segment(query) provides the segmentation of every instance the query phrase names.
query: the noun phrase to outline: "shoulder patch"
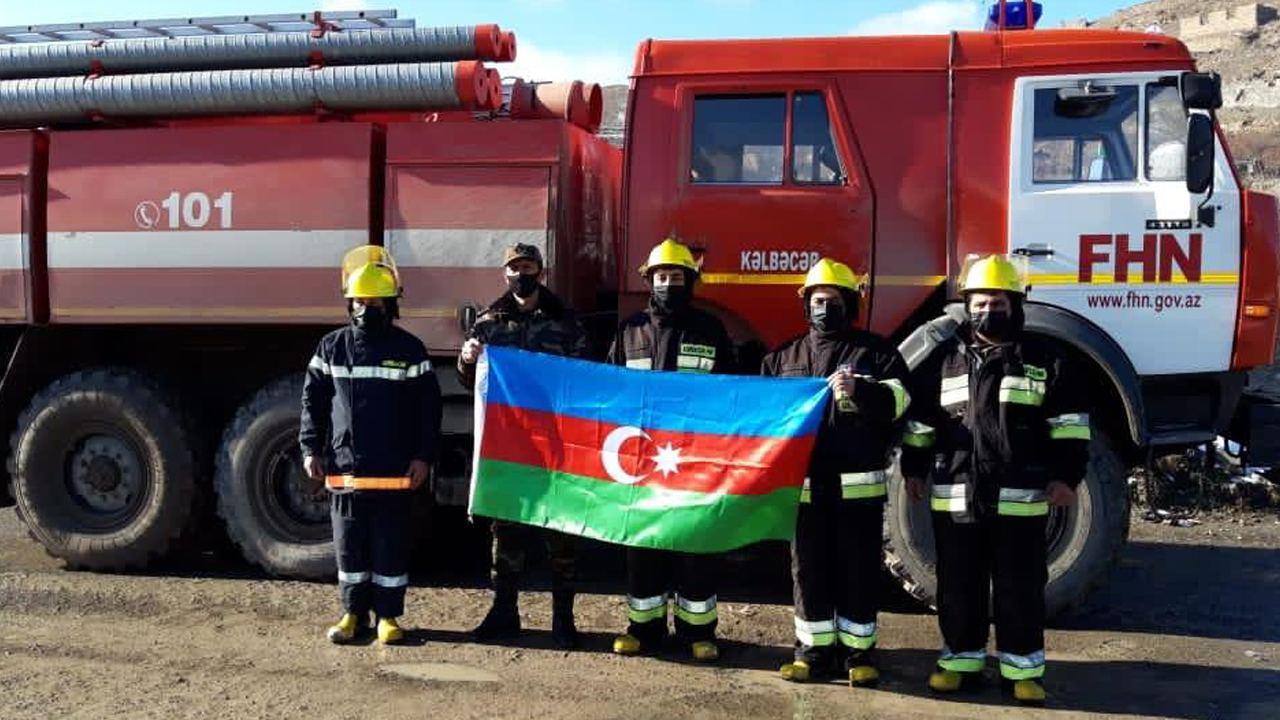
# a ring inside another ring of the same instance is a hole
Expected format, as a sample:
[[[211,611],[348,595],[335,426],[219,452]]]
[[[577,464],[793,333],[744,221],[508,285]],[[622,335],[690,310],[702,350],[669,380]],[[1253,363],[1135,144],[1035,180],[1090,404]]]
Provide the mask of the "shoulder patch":
[[[1024,372],[1027,377],[1034,380],[1046,380],[1048,375],[1047,371],[1042,368],[1024,363]]]

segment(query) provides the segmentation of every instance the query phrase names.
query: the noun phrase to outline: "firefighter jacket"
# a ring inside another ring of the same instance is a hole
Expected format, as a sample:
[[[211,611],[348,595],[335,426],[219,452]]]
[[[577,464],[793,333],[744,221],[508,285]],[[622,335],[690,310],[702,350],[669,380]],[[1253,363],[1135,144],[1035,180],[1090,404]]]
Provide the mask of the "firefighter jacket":
[[[620,324],[609,351],[607,362],[633,369],[711,374],[727,374],[733,372],[735,365],[733,346],[723,325],[715,316],[696,308],[688,307],[672,315],[657,314],[651,309],[635,313]]]
[[[578,358],[585,358],[588,354],[588,344],[585,332],[573,313],[547,288],[541,286],[538,306],[531,312],[521,312],[510,292],[505,293],[480,315],[467,337],[477,339],[487,345],[516,348],[534,352]],[[456,365],[460,381],[469,390],[475,385],[475,363],[463,363],[460,357]]]
[[[893,452],[901,439],[910,399],[907,389],[908,369],[899,352],[879,335],[851,328],[829,336],[812,331],[792,340],[765,357],[762,366],[762,375],[785,377],[830,377],[840,366],[849,365],[856,379],[851,404],[842,409],[834,397],[829,401],[810,461],[810,480],[840,478],[840,498],[851,499],[886,496],[887,474]],[[802,499],[808,498],[809,492],[802,492]]]
[[[1073,488],[1083,479],[1090,433],[1089,415],[1081,410],[1088,397],[1066,362],[1055,356],[1049,348],[1032,338],[999,345],[975,344],[967,324],[935,352],[916,377],[925,378],[912,387],[914,401],[903,443],[902,468],[907,477],[923,479],[934,470],[931,506],[936,511],[951,512],[958,520],[995,512],[1004,515],[1047,515],[1046,489],[1049,482],[1060,481]]]
[[[423,344],[413,335],[395,326],[372,332],[349,326],[330,332],[320,342],[308,366],[303,391],[300,441],[304,455],[325,458],[328,473],[376,477],[404,476],[412,460],[435,461],[442,411],[441,392]]]

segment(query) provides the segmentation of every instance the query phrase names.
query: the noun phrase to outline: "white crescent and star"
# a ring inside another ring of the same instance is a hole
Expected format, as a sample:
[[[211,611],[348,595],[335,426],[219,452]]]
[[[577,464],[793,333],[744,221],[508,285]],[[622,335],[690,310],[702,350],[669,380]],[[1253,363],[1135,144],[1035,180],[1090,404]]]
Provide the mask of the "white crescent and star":
[[[622,426],[611,431],[605,440],[600,451],[602,464],[609,477],[620,484],[629,485],[641,482],[649,474],[637,475],[629,474],[622,468],[619,453],[622,446],[626,441],[635,438],[647,440],[653,439],[642,429],[634,426]],[[656,466],[656,471],[661,472],[667,477],[679,471],[681,460],[681,451],[669,442],[657,449],[657,455],[651,457]]]

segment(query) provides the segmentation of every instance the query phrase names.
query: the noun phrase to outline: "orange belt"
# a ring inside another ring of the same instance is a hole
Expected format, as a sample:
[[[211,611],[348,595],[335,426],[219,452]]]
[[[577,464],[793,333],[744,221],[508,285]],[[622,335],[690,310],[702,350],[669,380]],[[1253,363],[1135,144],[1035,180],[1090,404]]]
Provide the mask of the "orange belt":
[[[328,475],[326,479],[326,488],[333,490],[353,489],[358,490],[407,490],[412,488],[412,481],[408,476],[390,477],[364,477],[349,475]]]

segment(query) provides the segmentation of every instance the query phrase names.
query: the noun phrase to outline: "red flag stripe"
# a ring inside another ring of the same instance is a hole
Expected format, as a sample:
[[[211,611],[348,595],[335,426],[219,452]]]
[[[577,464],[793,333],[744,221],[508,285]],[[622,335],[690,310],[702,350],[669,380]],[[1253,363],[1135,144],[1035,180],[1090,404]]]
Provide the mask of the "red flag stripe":
[[[629,475],[642,477],[637,486],[706,493],[717,492],[738,495],[763,495],[783,487],[800,485],[806,472],[814,440],[813,436],[782,438],[740,437],[643,429],[650,439],[635,437],[625,440],[619,449],[620,469]],[[605,467],[602,450],[608,435],[621,426],[493,403],[486,405],[481,458],[535,466],[616,483]],[[669,475],[659,470],[653,457],[668,444],[680,452],[679,470]]]

